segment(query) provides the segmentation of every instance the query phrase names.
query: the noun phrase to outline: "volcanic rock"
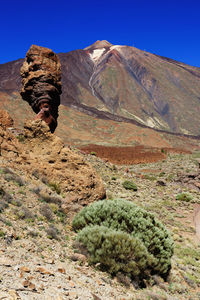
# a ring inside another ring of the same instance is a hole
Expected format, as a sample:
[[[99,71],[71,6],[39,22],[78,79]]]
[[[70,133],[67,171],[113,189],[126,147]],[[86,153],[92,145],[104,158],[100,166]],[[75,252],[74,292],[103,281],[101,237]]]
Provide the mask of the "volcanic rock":
[[[181,173],[177,175],[177,177],[176,181],[181,183],[183,185],[194,189],[198,191],[200,191],[200,164],[199,160],[197,160],[198,166],[199,164],[199,169],[196,171],[198,172],[186,174],[184,173],[181,174]]]
[[[58,110],[58,106],[60,105],[61,83],[61,67],[59,59],[57,55],[50,49],[34,45],[33,44],[28,51],[23,65],[20,72],[21,74],[23,88],[22,86],[21,94],[22,98],[30,104],[33,110],[37,115],[37,119],[43,119],[49,126],[51,132],[54,132],[57,126]]]
[[[8,127],[12,127],[14,122],[10,115],[9,115],[7,111],[3,110],[0,110],[0,123],[2,126],[7,128]]]
[[[11,124],[9,120],[12,120],[9,115],[5,111],[1,111],[0,120],[0,157],[2,156],[9,159],[15,158],[17,157],[20,150],[19,149],[19,145],[18,140],[14,137],[12,133],[7,130],[6,128],[8,124]],[[2,119],[1,117],[2,115]]]
[[[89,163],[85,161],[82,157],[65,146],[61,139],[51,133],[47,124],[42,119],[38,119],[33,121],[29,121],[25,124],[24,139],[21,144],[14,135],[0,126],[0,157],[4,158],[7,161],[6,166],[10,167],[13,169],[23,170],[21,171],[31,177],[33,170],[37,170],[39,179],[45,178],[48,185],[57,185],[61,191],[62,195],[65,195],[65,200],[63,197],[62,203],[65,211],[73,210],[73,206],[80,208],[85,205],[96,200],[101,199],[105,197],[105,190],[102,181]]]

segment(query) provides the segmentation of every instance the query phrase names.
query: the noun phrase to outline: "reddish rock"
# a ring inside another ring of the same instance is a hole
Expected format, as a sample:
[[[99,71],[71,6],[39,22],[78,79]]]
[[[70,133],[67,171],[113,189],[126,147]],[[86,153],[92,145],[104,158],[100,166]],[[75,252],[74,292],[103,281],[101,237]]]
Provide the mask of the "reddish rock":
[[[20,271],[22,272],[26,272],[29,273],[30,271],[31,270],[27,267],[25,266],[21,266],[23,267],[20,267]]]
[[[63,268],[58,268],[58,272],[63,273],[61,274],[66,274],[66,270]]]
[[[5,128],[12,127],[14,123],[13,119],[11,117],[8,113],[8,112],[4,110],[0,110],[0,122],[1,126],[3,126]]]
[[[22,84],[23,86],[21,92],[22,98],[30,104],[33,110],[37,115],[36,119],[41,119],[45,121],[48,125],[51,131],[54,132],[57,126],[58,110],[58,106],[60,105],[61,83],[61,67],[59,59],[57,55],[51,50],[47,48],[32,45],[28,51],[26,55],[24,63],[21,69]]]

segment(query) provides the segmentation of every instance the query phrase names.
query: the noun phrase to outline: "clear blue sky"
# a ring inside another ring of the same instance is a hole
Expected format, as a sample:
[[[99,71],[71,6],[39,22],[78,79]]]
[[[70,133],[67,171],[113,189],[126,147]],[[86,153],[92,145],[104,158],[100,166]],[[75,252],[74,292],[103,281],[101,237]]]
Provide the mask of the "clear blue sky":
[[[140,49],[182,61],[189,64],[200,67],[200,0],[186,0],[121,0],[53,0],[0,0],[0,9],[1,13],[0,22],[0,63],[2,63],[24,57],[31,44],[35,44],[50,48],[57,53],[83,48],[93,43],[97,40],[101,40],[105,39],[114,44],[127,45],[134,46]]]

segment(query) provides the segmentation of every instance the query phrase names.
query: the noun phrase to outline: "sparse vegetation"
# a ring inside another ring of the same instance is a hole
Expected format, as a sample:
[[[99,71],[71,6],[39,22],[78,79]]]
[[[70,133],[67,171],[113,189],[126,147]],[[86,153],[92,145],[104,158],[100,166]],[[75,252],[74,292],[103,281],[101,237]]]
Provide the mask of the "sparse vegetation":
[[[125,189],[130,190],[137,191],[137,187],[135,183],[133,181],[125,180],[122,184],[122,185]]]
[[[52,221],[54,219],[52,211],[49,205],[47,204],[43,204],[45,205],[42,205],[40,209],[40,213],[49,221]]]
[[[157,179],[156,176],[146,174],[142,176],[144,177],[143,178],[148,180],[153,181]]]
[[[20,134],[17,136],[16,137],[20,143],[24,143],[26,139],[26,137],[22,134]]]
[[[19,176],[15,174],[13,174],[7,173],[6,175],[5,173],[5,178],[9,183],[9,181],[13,181],[20,186],[26,185],[25,184],[25,183],[23,179]]]
[[[191,201],[193,198],[189,193],[180,193],[176,196],[176,200],[187,202]]]
[[[3,200],[0,200],[0,212],[1,214],[4,210],[5,209],[9,207],[7,206],[9,206],[7,202]]]
[[[6,190],[2,188],[4,187],[0,187],[0,195],[1,203],[5,202],[10,203],[14,200],[13,199],[12,194],[11,196],[8,192],[4,191]]]
[[[90,155],[96,156],[96,152],[92,151],[91,150]]]
[[[57,241],[58,237],[58,233],[59,233],[56,227],[52,225],[47,229],[46,228],[47,237],[50,239],[56,239]]]
[[[50,188],[58,194],[62,193],[61,192],[61,188],[59,184],[60,183],[53,182],[49,182],[48,185]]]
[[[34,219],[34,216],[32,212],[26,207],[22,207],[21,209],[16,211],[16,214],[17,218],[22,219]]]
[[[61,203],[61,199],[60,196],[56,195],[51,195],[44,193],[40,193],[39,196],[42,202],[52,203],[56,204],[60,204]]]
[[[0,238],[4,238],[5,236],[5,231],[4,233],[1,229],[0,232]]]
[[[160,172],[159,175],[159,177],[163,177],[165,174],[165,172]]]
[[[163,148],[161,148],[161,153],[166,154],[167,154],[167,151]]]

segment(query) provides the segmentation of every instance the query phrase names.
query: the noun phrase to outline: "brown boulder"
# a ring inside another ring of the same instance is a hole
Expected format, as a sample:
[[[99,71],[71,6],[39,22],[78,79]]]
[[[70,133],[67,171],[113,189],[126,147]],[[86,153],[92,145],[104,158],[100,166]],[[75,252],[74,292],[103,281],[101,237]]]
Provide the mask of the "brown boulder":
[[[14,123],[13,119],[11,117],[8,113],[8,112],[4,110],[0,110],[0,122],[1,126],[6,127],[4,128],[12,127]]]

